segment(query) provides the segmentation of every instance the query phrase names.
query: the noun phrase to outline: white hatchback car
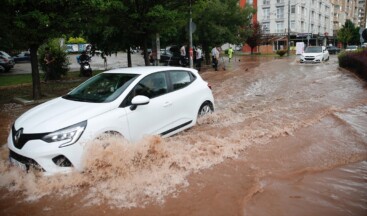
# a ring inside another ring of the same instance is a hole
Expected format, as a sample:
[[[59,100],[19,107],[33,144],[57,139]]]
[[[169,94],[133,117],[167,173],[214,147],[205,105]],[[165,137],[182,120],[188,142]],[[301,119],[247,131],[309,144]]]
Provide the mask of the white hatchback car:
[[[329,53],[325,46],[308,46],[301,55],[300,58],[300,62],[303,63],[321,63],[321,62],[329,60]]]
[[[124,138],[132,142],[137,141],[145,135],[160,135],[164,137],[172,135],[195,125],[198,116],[214,111],[214,101],[211,89],[207,82],[202,79],[196,70],[187,68],[173,67],[133,67],[135,68],[115,69],[99,74],[89,79],[64,96],[49,101],[35,107],[23,114],[16,120],[8,137],[7,143],[10,151],[10,162],[27,170],[32,166],[44,171],[48,174],[67,172],[73,169],[83,171],[82,156],[86,143],[107,133],[119,134]]]

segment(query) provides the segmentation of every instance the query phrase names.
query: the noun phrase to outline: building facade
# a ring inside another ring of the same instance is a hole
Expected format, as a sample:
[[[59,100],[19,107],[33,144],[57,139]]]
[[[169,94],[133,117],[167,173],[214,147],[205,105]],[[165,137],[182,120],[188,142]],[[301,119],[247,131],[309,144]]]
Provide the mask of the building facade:
[[[332,13],[332,6],[330,0],[263,0],[258,2],[258,19],[262,26],[264,32],[269,34],[288,35],[289,30],[291,46],[293,46],[296,42],[303,41],[307,44],[312,45],[326,45],[328,41],[328,38],[333,36]]]
[[[250,5],[257,9],[256,20],[261,24],[264,37],[264,45],[267,46],[271,45],[271,52],[282,49],[287,49],[289,44],[292,48],[298,42],[303,42],[307,45],[325,45],[332,43],[335,41],[333,29],[333,6],[330,0],[249,0],[240,0],[240,6],[245,7],[246,5]],[[269,50],[268,46],[266,50]]]
[[[367,7],[367,0],[358,0],[358,26],[362,28],[367,28],[366,22],[367,16],[366,17]]]
[[[359,26],[358,21],[358,0],[331,0],[332,5],[333,9],[333,27],[334,35],[336,35],[337,31],[339,31],[345,23],[347,19],[351,21],[357,26]]]

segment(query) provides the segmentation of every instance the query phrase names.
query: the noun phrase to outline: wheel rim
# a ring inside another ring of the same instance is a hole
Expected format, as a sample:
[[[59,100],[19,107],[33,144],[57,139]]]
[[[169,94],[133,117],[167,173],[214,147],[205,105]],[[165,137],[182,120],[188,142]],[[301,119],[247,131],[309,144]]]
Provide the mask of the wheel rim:
[[[207,114],[212,112],[212,110],[209,104],[205,104],[205,106],[204,104],[200,110],[199,115],[199,116],[203,116]]]

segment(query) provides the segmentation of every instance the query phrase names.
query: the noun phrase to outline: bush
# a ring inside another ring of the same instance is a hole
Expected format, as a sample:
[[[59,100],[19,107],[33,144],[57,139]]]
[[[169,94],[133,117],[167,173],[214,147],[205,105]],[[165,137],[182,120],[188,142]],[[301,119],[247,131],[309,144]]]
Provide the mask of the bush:
[[[52,72],[49,76],[50,81],[51,80],[57,80],[61,79],[62,76],[66,76],[67,72],[68,72],[70,63],[69,62],[67,57],[67,53],[65,51],[64,47],[60,47],[60,44],[59,39],[54,39],[43,45],[39,48],[38,57],[39,57],[38,61],[40,66],[43,71],[46,71],[46,65],[44,61],[45,53],[45,49],[46,47],[50,48],[51,55],[55,58],[55,62],[53,63],[53,67]]]
[[[362,78],[367,81],[367,49],[363,49],[355,52],[349,52],[351,53],[344,52],[338,55],[339,65],[341,67],[346,69],[351,70],[356,73]]]
[[[287,52],[287,50],[277,50],[276,53],[278,55],[281,57],[284,56]]]

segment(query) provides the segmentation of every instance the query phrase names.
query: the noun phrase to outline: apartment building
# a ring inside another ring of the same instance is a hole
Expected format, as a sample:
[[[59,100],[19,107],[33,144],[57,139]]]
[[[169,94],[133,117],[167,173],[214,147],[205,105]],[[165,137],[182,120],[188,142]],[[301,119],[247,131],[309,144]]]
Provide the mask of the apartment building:
[[[265,33],[284,35],[290,33],[291,39],[291,46],[294,42],[303,41],[307,41],[307,44],[316,45],[326,45],[328,38],[333,36],[332,13],[332,6],[329,0],[262,0],[258,2],[258,20],[262,25]],[[289,25],[290,29],[287,29]]]
[[[289,42],[290,46],[294,46],[298,42],[302,41],[310,45],[326,45],[333,42],[334,38],[333,25],[333,8],[330,0],[247,0],[240,0],[240,6],[246,6],[248,3],[258,10],[256,15],[257,20],[262,26],[265,37],[269,37],[273,47],[273,51],[287,48],[289,34]]]
[[[347,19],[352,21],[356,26],[359,26],[358,21],[358,0],[331,0],[332,5],[333,9],[333,27],[334,35],[341,29]]]
[[[366,16],[367,8],[367,0],[358,0],[358,26],[362,28],[367,28],[367,22],[366,24],[367,14]]]

